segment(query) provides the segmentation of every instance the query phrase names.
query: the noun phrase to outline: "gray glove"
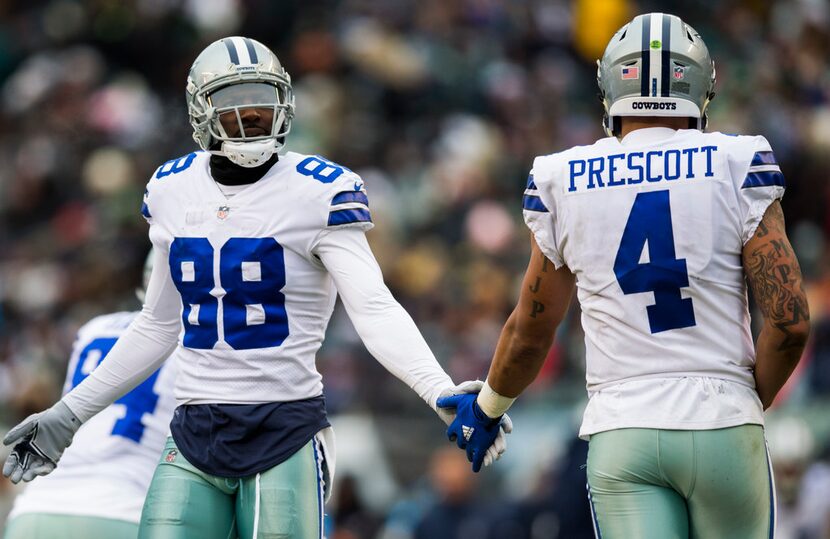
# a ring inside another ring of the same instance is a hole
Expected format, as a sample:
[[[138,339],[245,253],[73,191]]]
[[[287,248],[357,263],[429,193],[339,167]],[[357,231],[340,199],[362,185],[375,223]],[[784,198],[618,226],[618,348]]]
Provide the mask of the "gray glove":
[[[3,475],[16,484],[21,480],[27,482],[41,475],[46,475],[54,470],[65,448],[69,446],[75,433],[81,427],[81,422],[63,402],[59,401],[49,409],[30,416],[7,433],[3,440],[4,445],[15,444],[3,467]]]
[[[513,428],[512,421],[508,415],[504,414],[501,421],[499,432],[492,445],[488,448],[483,461],[483,466],[489,466],[499,459],[506,450],[507,446],[506,436],[512,432]],[[463,382],[456,386],[444,390],[438,397],[442,397],[466,393],[479,393],[483,386],[484,382],[480,380],[473,380]],[[436,407],[435,411],[444,422],[449,426],[455,418],[455,409],[442,408]]]

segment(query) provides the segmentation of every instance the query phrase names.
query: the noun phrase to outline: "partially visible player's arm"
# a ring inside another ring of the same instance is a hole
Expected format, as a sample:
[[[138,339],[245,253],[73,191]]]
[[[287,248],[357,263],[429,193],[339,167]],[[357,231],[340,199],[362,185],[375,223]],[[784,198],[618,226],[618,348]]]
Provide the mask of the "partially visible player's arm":
[[[806,343],[809,332],[809,309],[803,287],[800,267],[785,231],[784,218],[780,202],[776,200],[768,208],[753,237],[743,247],[743,267],[754,296],[763,314],[764,323],[756,344],[755,382],[764,409],[768,408],[797,365]]]
[[[3,466],[3,474],[13,482],[30,481],[36,476],[48,474],[53,470],[81,424],[102,410],[136,386],[158,368],[175,346],[179,330],[177,294],[171,280],[168,265],[161,250],[156,250],[153,272],[148,286],[143,310],[119,339],[104,361],[79,385],[49,409],[30,416],[6,434],[2,442],[13,447]]]
[[[346,228],[331,231],[320,240],[314,251],[331,275],[348,315],[369,352],[389,371],[408,385],[435,410],[438,395],[455,385],[440,366],[412,319],[392,295],[385,283],[380,269],[362,230]]]
[[[485,386],[478,398],[478,404],[489,417],[497,417],[504,413],[513,400],[535,379],[544,362],[553,340],[556,329],[566,314],[574,288],[575,277],[565,265],[556,270],[553,263],[545,257],[531,234],[531,257],[523,282],[518,304],[509,317],[501,333]]]

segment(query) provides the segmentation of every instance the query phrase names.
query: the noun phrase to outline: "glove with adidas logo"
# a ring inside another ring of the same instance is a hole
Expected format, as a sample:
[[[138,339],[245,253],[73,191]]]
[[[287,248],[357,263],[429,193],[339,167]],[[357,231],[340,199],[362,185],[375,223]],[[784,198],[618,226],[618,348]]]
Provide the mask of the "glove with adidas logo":
[[[476,402],[477,394],[466,393],[438,398],[437,404],[438,408],[456,408],[456,417],[447,430],[447,434],[450,441],[455,441],[459,448],[465,449],[468,459],[472,464],[473,471],[478,473],[488,454],[495,452],[499,457],[504,451],[505,447],[504,432],[512,432],[512,423],[506,414],[497,418],[491,418],[484,413]],[[490,461],[494,460],[491,456]]]

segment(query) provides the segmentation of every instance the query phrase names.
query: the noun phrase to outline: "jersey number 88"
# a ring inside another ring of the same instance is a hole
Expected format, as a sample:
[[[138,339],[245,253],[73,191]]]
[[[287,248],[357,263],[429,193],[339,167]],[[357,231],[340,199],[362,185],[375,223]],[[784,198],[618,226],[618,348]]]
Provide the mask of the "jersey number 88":
[[[183,304],[182,318],[185,330],[183,344],[186,348],[211,349],[219,342],[219,315],[220,297],[222,306],[221,325],[224,339],[234,350],[279,347],[289,335],[288,318],[285,306],[285,296],[281,291],[286,283],[283,247],[273,238],[229,238],[219,250],[219,282],[215,281],[214,266],[215,249],[206,238],[176,238],[171,245],[169,258],[172,278],[181,296]]]

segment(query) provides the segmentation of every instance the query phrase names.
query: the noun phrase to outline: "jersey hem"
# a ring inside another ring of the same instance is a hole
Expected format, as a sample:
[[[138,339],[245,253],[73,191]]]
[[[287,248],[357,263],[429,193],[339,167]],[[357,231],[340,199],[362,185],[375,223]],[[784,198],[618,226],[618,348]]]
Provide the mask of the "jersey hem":
[[[8,522],[19,516],[37,514],[61,516],[86,517],[124,522],[132,524],[140,524],[140,511],[138,517],[133,518],[122,516],[114,516],[111,514],[98,513],[86,511],[56,510],[51,509],[47,511],[33,508],[24,508],[17,510],[13,508],[8,517]]]
[[[589,441],[591,435],[597,434],[601,432],[630,428],[642,428],[664,430],[715,430],[749,424],[755,424],[764,426],[763,418],[747,416],[741,416],[714,421],[708,420],[675,422],[671,421],[659,422],[651,421],[647,420],[626,422],[617,424],[601,424],[590,427],[583,426],[580,430],[579,434],[579,438],[583,440]]]

